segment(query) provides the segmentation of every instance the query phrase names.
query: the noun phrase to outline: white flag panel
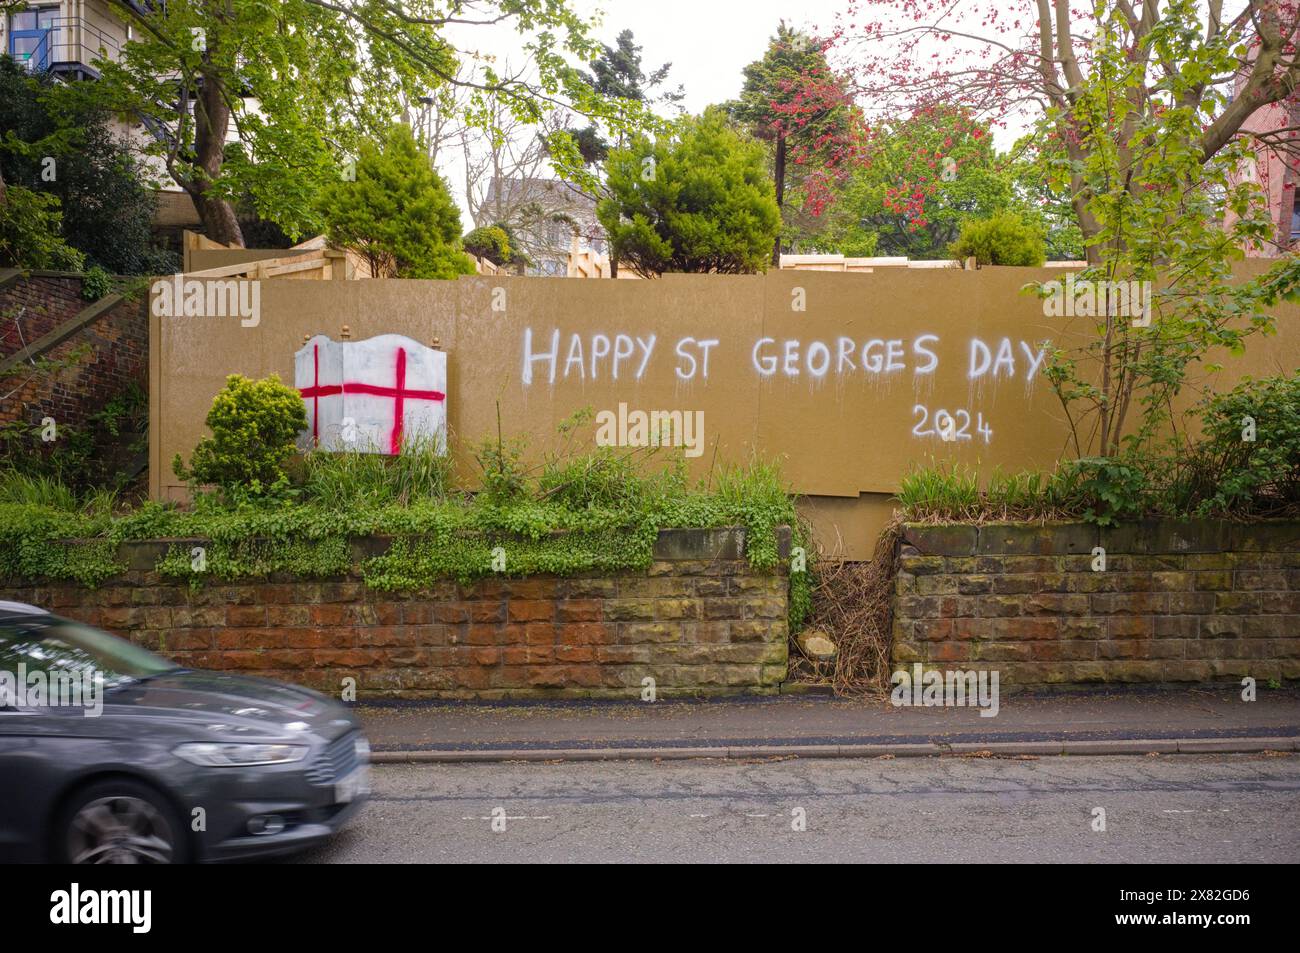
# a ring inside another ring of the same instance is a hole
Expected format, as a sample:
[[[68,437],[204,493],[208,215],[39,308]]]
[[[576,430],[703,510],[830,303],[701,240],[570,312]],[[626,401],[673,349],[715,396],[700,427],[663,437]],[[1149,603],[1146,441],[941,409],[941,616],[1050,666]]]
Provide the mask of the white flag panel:
[[[352,450],[392,454],[414,441],[433,442],[441,454],[446,449],[446,354],[401,335],[385,334],[362,341],[333,341],[321,334],[311,338],[295,356],[295,385],[303,395],[309,424],[299,443],[305,448],[315,445],[328,450]]]

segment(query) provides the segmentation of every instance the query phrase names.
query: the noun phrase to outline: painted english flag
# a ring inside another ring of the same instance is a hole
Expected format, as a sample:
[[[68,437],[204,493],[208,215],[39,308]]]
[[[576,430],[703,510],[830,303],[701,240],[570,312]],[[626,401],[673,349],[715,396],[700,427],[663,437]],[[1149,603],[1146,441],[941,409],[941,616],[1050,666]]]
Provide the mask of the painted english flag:
[[[312,336],[295,355],[295,384],[305,401],[308,425],[299,442],[301,447],[396,454],[405,441],[434,441],[439,453],[446,452],[446,354],[401,335],[387,334],[360,341],[333,341],[323,335]]]

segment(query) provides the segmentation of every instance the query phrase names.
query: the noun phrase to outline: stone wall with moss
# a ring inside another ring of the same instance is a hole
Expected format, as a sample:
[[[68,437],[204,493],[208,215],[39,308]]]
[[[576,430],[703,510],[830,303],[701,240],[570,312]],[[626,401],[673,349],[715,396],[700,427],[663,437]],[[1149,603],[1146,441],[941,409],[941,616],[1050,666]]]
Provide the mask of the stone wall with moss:
[[[1187,682],[1253,678],[1262,683],[1300,678],[1300,521],[1250,523],[1149,521],[1107,530],[1086,524],[1028,525],[908,525],[904,531],[893,609],[892,659],[897,667],[922,662],[927,668],[999,670],[1003,686],[1112,682]]]
[[[784,569],[756,570],[746,558],[743,529],[661,530],[649,569],[599,575],[490,577],[471,582],[439,581],[418,589],[394,592],[368,588],[357,575],[313,580],[274,573],[263,580],[193,584],[158,574],[157,565],[177,540],[120,543],[117,558],[129,569],[93,588],[72,581],[0,586],[0,599],[33,603],[126,637],[186,666],[257,675],[302,684],[336,696],[354,678],[357,697],[639,697],[649,677],[658,696],[776,691],[787,670],[789,581]],[[357,557],[382,553],[389,541],[373,537],[352,542]],[[791,547],[789,529],[780,529],[777,540],[784,567]]]

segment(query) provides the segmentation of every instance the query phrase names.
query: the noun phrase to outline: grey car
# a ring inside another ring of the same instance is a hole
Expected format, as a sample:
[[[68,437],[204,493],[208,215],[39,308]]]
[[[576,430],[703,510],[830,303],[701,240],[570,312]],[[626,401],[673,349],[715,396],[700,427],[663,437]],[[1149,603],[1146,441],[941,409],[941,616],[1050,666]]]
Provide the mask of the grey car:
[[[110,634],[21,603],[0,602],[0,860],[90,863],[167,863],[240,859],[294,852],[328,838],[360,810],[368,795],[369,748],[356,719],[343,705],[311,690],[260,679],[183,668]]]

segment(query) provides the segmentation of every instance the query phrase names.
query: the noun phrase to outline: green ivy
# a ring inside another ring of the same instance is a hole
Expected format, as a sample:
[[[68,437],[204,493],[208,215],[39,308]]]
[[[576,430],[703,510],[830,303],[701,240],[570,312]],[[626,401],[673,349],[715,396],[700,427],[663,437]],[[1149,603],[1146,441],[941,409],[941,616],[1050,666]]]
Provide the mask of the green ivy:
[[[116,546],[106,535],[106,518],[66,512],[40,504],[0,504],[0,578],[29,579],[70,579],[91,587],[126,570],[116,559]]]
[[[494,549],[505,549],[505,575],[612,573],[648,569],[660,528],[744,526],[747,559],[755,569],[770,570],[779,564],[777,529],[797,525],[792,501],[769,475],[724,477],[715,489],[628,496],[617,505],[578,505],[574,499],[539,501],[524,497],[504,504],[487,498],[436,500],[346,510],[279,499],[232,506],[216,497],[201,497],[191,512],[152,502],[115,517],[80,514],[32,504],[0,504],[0,576],[21,579],[71,579],[93,586],[125,569],[114,558],[118,543],[132,540],[177,539],[154,567],[163,576],[201,586],[207,579],[225,581],[285,574],[306,577],[328,577],[358,572],[369,588],[386,591],[419,589],[443,578],[467,582],[494,574]],[[808,572],[791,576],[791,624],[797,627],[808,611],[812,581]],[[372,536],[393,537],[388,552],[353,563],[349,540]],[[802,528],[796,528],[795,545],[808,545]],[[204,550],[201,564],[191,551],[200,544]]]

